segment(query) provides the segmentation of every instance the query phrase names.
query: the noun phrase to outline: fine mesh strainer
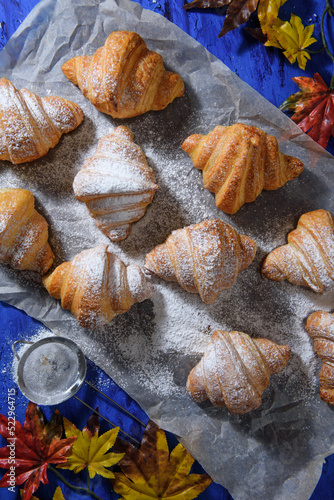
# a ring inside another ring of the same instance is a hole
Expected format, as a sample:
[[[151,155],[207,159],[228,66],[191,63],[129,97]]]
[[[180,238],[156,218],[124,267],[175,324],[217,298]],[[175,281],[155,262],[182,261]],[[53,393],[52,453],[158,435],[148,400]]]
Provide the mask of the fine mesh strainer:
[[[146,424],[93,385],[85,379],[87,368],[85,356],[79,347],[72,341],[66,338],[58,336],[51,336],[35,342],[20,339],[14,342],[12,346],[16,357],[19,361],[17,369],[17,381],[20,391],[31,401],[40,405],[56,405],[73,397],[115,428],[116,425],[76,395],[84,382],[91,388],[106,398],[120,410],[136,421],[145,429]],[[17,352],[16,347],[18,343],[32,344],[24,352],[21,358]],[[137,439],[120,429],[122,433],[132,440],[137,445],[141,444]]]
[[[55,337],[48,337],[34,343],[27,349],[19,360],[17,371],[17,379],[18,385],[22,393],[31,401],[37,404],[48,405],[53,405],[58,404],[72,397],[80,388],[86,376],[86,362],[84,354],[74,342],[68,339],[57,336]],[[13,344],[14,350],[17,357],[19,357],[15,349],[15,343]]]

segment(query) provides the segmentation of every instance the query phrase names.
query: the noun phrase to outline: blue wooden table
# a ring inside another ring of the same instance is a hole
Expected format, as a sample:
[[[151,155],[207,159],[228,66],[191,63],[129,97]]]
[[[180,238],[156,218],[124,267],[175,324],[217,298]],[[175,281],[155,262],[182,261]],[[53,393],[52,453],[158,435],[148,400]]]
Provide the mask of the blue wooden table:
[[[287,98],[299,89],[291,78],[295,76],[312,76],[318,71],[329,85],[333,69],[333,64],[324,52],[314,55],[307,64],[305,72],[298,68],[297,64],[291,65],[278,49],[265,47],[251,36],[243,27],[236,29],[222,38],[218,38],[224,19],[224,9],[213,9],[184,11],[183,0],[140,0],[140,4],[145,8],[158,12],[176,24],[203,45],[245,81],[277,107]],[[13,354],[11,348],[12,342],[20,338],[31,338],[43,328],[39,323],[22,312],[0,302],[0,385],[3,397],[0,403],[0,413],[7,414],[7,391],[15,388],[16,408],[16,418],[23,423],[27,400],[18,390],[12,378]],[[10,37],[39,0],[5,0],[0,3],[0,49],[4,46]],[[88,361],[88,379],[146,423],[148,418],[137,404],[94,364]],[[320,17],[326,1],[288,0],[280,10],[280,17],[288,21],[291,12],[301,17],[304,24],[315,24],[314,36],[320,41]],[[83,387],[78,394],[93,407],[99,406],[100,412],[108,417],[130,434],[140,438],[143,432],[142,428],[102,398],[97,396],[88,387]],[[327,500],[334,499],[334,455],[327,458],[324,464],[322,476],[311,498],[313,500]],[[77,401],[72,399],[58,406],[60,413],[82,428],[91,413]],[[232,499],[229,493],[221,486],[213,484],[197,498],[203,499]],[[40,488],[36,494],[41,499],[51,499],[58,480],[49,474],[50,486]],[[97,490],[102,498],[119,498],[113,494],[102,483]],[[62,486],[65,498],[81,498],[68,489]],[[19,498],[19,494],[14,495],[1,489],[0,498]],[[41,407],[48,420],[51,416],[54,408]],[[327,149],[334,155],[334,142],[332,138]],[[254,21],[250,20],[246,26],[253,27]],[[102,431],[109,427],[102,421]],[[169,436],[171,443],[175,445],[175,438]],[[319,43],[313,46],[315,50],[320,47]],[[200,470],[199,466],[195,464],[195,470]],[[1,447],[6,443],[1,440]]]

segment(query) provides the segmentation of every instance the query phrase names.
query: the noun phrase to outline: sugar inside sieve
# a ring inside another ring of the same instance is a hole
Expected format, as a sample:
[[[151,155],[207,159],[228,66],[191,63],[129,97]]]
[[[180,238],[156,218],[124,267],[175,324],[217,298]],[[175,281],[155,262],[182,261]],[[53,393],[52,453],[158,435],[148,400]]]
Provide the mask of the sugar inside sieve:
[[[87,368],[85,356],[78,346],[69,339],[57,336],[51,336],[36,342],[27,341],[22,339],[15,341],[12,346],[15,355],[19,361],[17,371],[17,382],[20,390],[30,401],[42,405],[56,405],[73,397],[113,427],[117,427],[114,423],[80,398],[76,394],[84,382],[88,386],[111,402],[117,408],[137,422],[145,429],[146,424],[118,403],[85,379]],[[20,357],[17,352],[15,346],[20,343],[32,344]],[[120,432],[133,441],[136,445],[140,445],[140,441],[120,428]]]
[[[80,388],[84,381],[86,374],[86,362],[84,354],[74,342],[66,338],[57,336],[55,337],[48,337],[34,343],[25,351],[20,359],[13,344],[13,348],[16,355],[19,359],[17,371],[17,383],[22,393],[31,401],[37,404],[46,405],[53,405],[58,404],[72,397]]]

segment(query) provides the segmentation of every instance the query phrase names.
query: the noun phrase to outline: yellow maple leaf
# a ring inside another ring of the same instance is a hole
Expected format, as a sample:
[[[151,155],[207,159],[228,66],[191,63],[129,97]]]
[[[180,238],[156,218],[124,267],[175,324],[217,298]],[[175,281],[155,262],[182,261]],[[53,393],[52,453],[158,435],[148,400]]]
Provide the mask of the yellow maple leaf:
[[[284,5],[287,0],[260,0],[258,6],[258,17],[261,25],[261,29],[266,26],[272,26],[278,17],[279,10],[282,5]]]
[[[258,16],[262,32],[267,36],[267,42],[264,44],[267,46],[271,46],[276,47],[281,49],[282,48],[276,38],[275,34],[275,30],[272,28],[275,23],[277,25],[279,9],[287,0],[260,0],[258,7]]]
[[[64,497],[61,489],[60,486],[58,486],[55,491],[55,493],[52,500],[65,500],[65,498]]]
[[[56,489],[53,497],[52,500],[65,500],[61,489],[59,485]],[[35,496],[31,496],[31,500],[40,500]],[[20,490],[21,497],[22,499],[23,494],[23,490]]]
[[[151,500],[155,499],[174,500],[190,500],[194,499],[209,486],[212,480],[207,474],[189,474],[194,459],[180,443],[169,454],[169,449],[164,431],[150,421],[146,427],[140,449],[135,448],[131,443],[124,443],[125,455],[119,464],[123,473],[115,473],[115,479],[110,480],[115,492],[122,496],[122,500]]]
[[[73,470],[76,474],[87,467],[90,478],[92,478],[97,474],[107,478],[115,478],[114,474],[106,468],[114,465],[123,457],[124,453],[106,453],[112,448],[115,443],[119,429],[119,427],[110,430],[99,436],[99,427],[96,428],[93,435],[87,427],[80,431],[74,424],[64,417],[63,418],[64,426],[66,437],[71,437],[76,436],[77,438],[72,448],[71,453],[64,464],[59,464],[59,468]]]
[[[284,51],[283,53],[292,65],[297,60],[299,67],[304,70],[307,61],[310,57],[309,53],[305,50],[308,46],[317,41],[312,35],[314,30],[314,24],[304,27],[302,23],[301,18],[293,14],[291,14],[290,22],[284,22],[278,19],[277,20],[272,27],[275,33],[276,39]]]

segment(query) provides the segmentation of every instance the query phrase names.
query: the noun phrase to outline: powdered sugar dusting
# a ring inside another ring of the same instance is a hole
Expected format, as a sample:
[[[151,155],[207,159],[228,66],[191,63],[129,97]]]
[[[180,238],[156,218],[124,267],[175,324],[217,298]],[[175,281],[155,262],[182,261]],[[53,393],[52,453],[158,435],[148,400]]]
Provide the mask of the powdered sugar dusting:
[[[40,97],[27,89],[17,90],[9,80],[2,78],[0,82],[0,104],[2,119],[2,128],[1,133],[5,143],[7,151],[2,158],[10,160],[14,164],[31,161],[44,155],[59,142],[62,133],[69,132],[76,128],[81,122],[83,117],[82,110],[77,106],[59,97],[46,98],[44,104]]]
[[[220,406],[226,405],[232,413],[237,414],[245,413],[260,406],[264,389],[269,385],[270,375],[282,371],[289,359],[289,349],[285,346],[279,346],[267,340],[261,339],[253,339],[241,332],[226,332],[220,330],[215,331],[200,363],[190,374],[187,383],[187,389],[197,402],[202,401],[209,398],[213,404]]]
[[[66,272],[59,274],[57,269],[46,279],[45,286],[55,298],[59,294],[64,308],[70,309],[77,319],[80,325],[89,328],[98,328],[110,322],[116,315],[126,312],[134,303],[142,301],[151,296],[151,287],[147,284],[145,276],[139,267],[135,265],[127,267],[116,255],[109,251],[106,245],[102,243],[97,247],[80,252],[68,265]]]
[[[231,287],[235,281],[239,271],[248,267],[254,257],[256,245],[250,238],[245,240],[246,246],[242,245],[240,235],[230,226],[218,220],[207,220],[200,223],[173,231],[164,244],[159,246],[146,256],[146,267],[165,279],[176,281],[185,289],[192,293],[198,293],[203,301],[208,304],[214,302],[221,290]]]
[[[77,199],[85,202],[98,227],[112,240],[117,241],[124,239],[130,231],[130,224],[144,216],[146,207],[152,200],[154,193],[157,188],[153,171],[148,165],[144,153],[133,141],[133,134],[129,128],[121,126],[100,140],[95,155],[87,159],[83,166],[74,179],[73,188]]]
[[[29,343],[16,344],[16,350],[20,359],[22,357],[25,351],[29,348],[31,344],[35,343],[45,338],[52,336],[52,332],[47,328],[42,325],[38,325],[40,326],[32,332],[26,332],[25,340]],[[16,356],[13,356],[13,361],[7,371],[11,371],[11,374],[15,383],[17,383],[17,372],[19,360]]]
[[[315,367],[315,358],[311,343],[303,328],[304,319],[314,306],[314,294],[285,283],[279,284],[264,280],[260,273],[260,265],[267,251],[284,242],[288,231],[293,227],[296,218],[287,213],[286,218],[269,216],[260,226],[254,222],[261,216],[256,211],[262,211],[266,215],[267,208],[250,204],[243,216],[228,217],[215,207],[213,196],[203,189],[200,174],[193,167],[179,146],[187,131],[177,131],[166,128],[167,118],[157,114],[144,116],[130,125],[137,141],[141,144],[160,187],[142,219],[133,224],[130,236],[120,244],[112,243],[99,232],[84,205],[76,200],[72,191],[73,178],[89,154],[95,152],[96,142],[91,140],[95,133],[103,136],[106,126],[111,127],[107,117],[100,115],[95,123],[97,129],[93,134],[90,122],[85,121],[75,134],[47,157],[25,169],[6,169],[1,179],[1,186],[23,185],[36,193],[37,206],[49,221],[51,245],[56,256],[56,264],[71,259],[84,248],[92,248],[102,241],[109,242],[111,250],[117,254],[126,265],[133,263],[143,266],[146,254],[158,244],[163,243],[172,231],[209,218],[223,220],[242,233],[254,238],[258,244],[258,252],[250,267],[241,273],[232,287],[221,292],[215,303],[206,306],[197,295],[188,293],[177,284],[165,282],[154,276],[148,277],[154,286],[152,298],[132,307],[128,312],[119,316],[92,337],[78,328],[74,320],[72,334],[93,359],[107,356],[112,345],[113,355],[126,364],[128,373],[136,373],[140,368],[143,374],[154,369],[160,381],[158,387],[147,379],[145,387],[157,393],[183,393],[187,376],[191,368],[203,353],[213,331],[219,329],[243,331],[255,337],[262,337],[293,346],[293,354],[285,372],[291,380],[287,387],[288,393],[294,394],[296,381],[300,384],[299,391],[309,394],[316,383],[316,378],[305,377],[305,370],[299,367]],[[175,373],[180,371],[182,357],[189,361],[182,364],[181,375],[175,379]],[[158,132],[163,126],[166,132],[164,140]],[[167,366],[172,376],[166,377]],[[50,168],[50,160],[57,168]],[[168,362],[163,361],[167,355]]]
[[[259,246],[254,261],[238,277],[232,287],[222,291],[214,304],[205,305],[198,295],[188,293],[176,283],[166,282],[153,275],[149,278],[155,289],[151,299],[133,305],[129,311],[114,318],[110,324],[96,330],[80,328],[68,311],[62,311],[59,302],[49,298],[34,273],[16,272],[3,265],[0,270],[2,297],[44,321],[57,333],[70,337],[82,347],[85,353],[130,394],[157,423],[181,436],[189,451],[197,457],[210,475],[229,489],[232,496],[243,500],[249,496],[249,483],[254,487],[252,493],[258,500],[309,496],[320,473],[324,455],[331,451],[332,417],[330,409],[318,401],[317,374],[320,366],[313,350],[312,341],[304,329],[305,318],[315,309],[333,309],[333,292],[320,296],[309,290],[286,282],[278,283],[261,278],[261,265],[268,252],[285,243],[288,231],[294,229],[301,214],[321,207],[334,213],[332,161],[285,116],[266,102],[198,44],[160,16],[142,10],[138,4],[125,1],[78,2],[60,0],[52,2],[54,16],[50,22],[47,1],[37,6],[39,16],[45,23],[33,33],[43,34],[36,44],[24,44],[24,35],[33,31],[25,29],[15,41],[22,49],[17,67],[11,57],[4,73],[33,90],[40,95],[47,95],[51,89],[77,103],[84,109],[85,119],[77,130],[62,137],[59,143],[46,157],[19,168],[3,162],[0,186],[29,188],[36,197],[36,207],[49,223],[51,245],[56,257],[56,265],[72,258],[84,249],[93,248],[102,242],[109,243],[108,238],[98,230],[85,205],[76,200],[72,187],[73,180],[87,158],[95,153],[98,140],[119,123],[98,112],[62,74],[61,65],[69,58],[82,53],[91,54],[104,43],[107,33],[120,29],[137,30],[154,50],[160,51],[171,69],[179,71],[185,79],[186,94],[159,112],[152,112],[126,121],[155,175],[159,187],[143,218],[132,224],[131,233],[123,242],[109,244],[111,248],[126,264],[144,265],[146,254],[165,240],[172,231],[209,219],[221,219],[255,240]],[[306,168],[300,176],[276,191],[265,191],[252,203],[245,204],[234,216],[228,216],[216,208],[213,194],[203,189],[202,173],[194,168],[187,154],[182,151],[181,144],[192,133],[207,133],[219,124],[228,125],[237,121],[258,126],[279,138],[281,152],[302,158]],[[291,360],[282,372],[272,376],[270,386],[265,390],[261,408],[242,418],[231,417],[227,410],[212,408],[210,404],[196,405],[185,392],[187,375],[199,360],[214,330],[236,330],[292,346]],[[63,31],[64,12],[69,19],[69,31]],[[62,50],[55,51],[55,34]]]
[[[268,256],[264,264],[263,271],[265,276],[269,278],[279,280],[288,279],[291,283],[308,286],[316,292],[334,291],[334,225],[333,220],[330,214],[323,209],[303,214],[299,221],[297,228],[290,233],[288,237],[288,244],[278,248]]]

